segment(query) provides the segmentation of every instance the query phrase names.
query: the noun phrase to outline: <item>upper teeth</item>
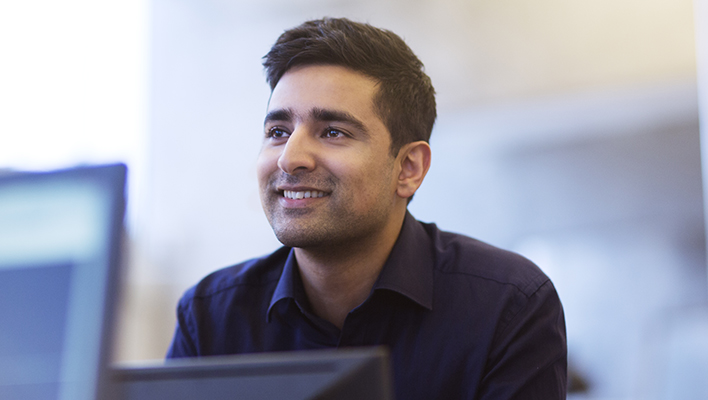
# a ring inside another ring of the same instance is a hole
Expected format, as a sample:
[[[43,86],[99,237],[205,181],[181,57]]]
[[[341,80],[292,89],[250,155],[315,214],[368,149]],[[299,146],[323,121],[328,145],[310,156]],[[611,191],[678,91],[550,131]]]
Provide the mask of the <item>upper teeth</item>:
[[[314,198],[319,197],[323,197],[326,193],[319,191],[294,191],[284,190],[284,197],[292,199]]]

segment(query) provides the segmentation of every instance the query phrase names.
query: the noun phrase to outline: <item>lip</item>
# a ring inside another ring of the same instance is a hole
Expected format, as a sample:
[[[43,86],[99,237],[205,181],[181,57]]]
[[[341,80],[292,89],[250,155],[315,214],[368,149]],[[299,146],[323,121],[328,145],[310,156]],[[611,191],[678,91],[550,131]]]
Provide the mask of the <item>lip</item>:
[[[294,191],[321,191],[326,193],[328,192],[327,190],[319,189],[319,188],[297,185],[280,185],[275,187],[276,190],[281,192],[285,190]]]
[[[284,185],[276,188],[276,192],[278,193],[280,204],[288,208],[295,208],[306,207],[312,204],[320,201],[330,195],[330,192],[310,187],[296,186],[290,186]],[[286,191],[288,195],[286,198]]]

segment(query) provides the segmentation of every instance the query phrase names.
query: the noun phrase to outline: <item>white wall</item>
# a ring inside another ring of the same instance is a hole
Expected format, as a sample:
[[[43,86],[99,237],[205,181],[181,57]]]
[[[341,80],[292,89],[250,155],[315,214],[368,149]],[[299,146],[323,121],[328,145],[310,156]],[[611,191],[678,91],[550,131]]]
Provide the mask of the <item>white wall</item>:
[[[162,357],[172,334],[177,297],[209,271],[268,252],[278,246],[262,213],[256,189],[254,163],[259,147],[263,114],[269,94],[259,61],[282,30],[319,15],[344,15],[392,29],[403,36],[424,61],[439,93],[440,118],[433,134],[433,168],[410,208],[418,218],[522,252],[537,262],[554,278],[567,312],[571,363],[590,385],[589,397],[631,398],[643,378],[640,355],[646,348],[641,338],[648,324],[661,319],[663,310],[705,300],[704,235],[698,138],[693,23],[690,0],[569,2],[545,0],[530,5],[519,1],[484,2],[336,1],[152,1],[148,199],[134,235],[131,267],[118,355],[120,359]]]

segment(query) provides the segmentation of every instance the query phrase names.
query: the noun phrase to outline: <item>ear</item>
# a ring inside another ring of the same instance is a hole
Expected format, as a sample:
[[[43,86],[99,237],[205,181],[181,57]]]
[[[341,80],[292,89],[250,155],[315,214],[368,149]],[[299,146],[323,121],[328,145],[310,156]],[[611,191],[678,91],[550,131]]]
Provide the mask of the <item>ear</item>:
[[[397,182],[397,195],[403,198],[410,198],[417,190],[422,183],[429,169],[431,161],[431,149],[428,143],[424,141],[418,141],[404,145],[399,151],[397,158],[397,162],[400,167],[400,171]]]

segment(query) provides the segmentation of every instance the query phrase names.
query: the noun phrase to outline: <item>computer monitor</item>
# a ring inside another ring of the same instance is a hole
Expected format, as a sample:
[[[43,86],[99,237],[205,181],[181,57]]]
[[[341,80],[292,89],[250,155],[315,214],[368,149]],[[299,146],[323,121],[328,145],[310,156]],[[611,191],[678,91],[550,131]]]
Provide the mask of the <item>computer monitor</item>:
[[[311,399],[326,400],[330,399],[345,400],[388,400],[394,398],[388,350],[382,347],[365,348],[333,349],[274,353],[264,353],[168,360],[164,362],[133,365],[124,365],[114,368],[113,376],[115,400],[152,400],[156,399],[187,400],[209,399],[214,400],[258,400],[285,399],[298,400]]]
[[[0,175],[0,400],[94,400],[101,397],[106,377],[105,373],[111,344],[112,316],[116,296],[125,203],[124,196],[126,169],[124,165],[75,168],[51,172],[7,172]]]

